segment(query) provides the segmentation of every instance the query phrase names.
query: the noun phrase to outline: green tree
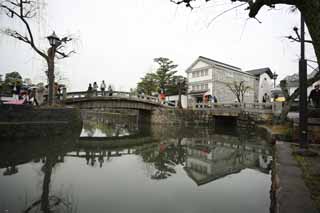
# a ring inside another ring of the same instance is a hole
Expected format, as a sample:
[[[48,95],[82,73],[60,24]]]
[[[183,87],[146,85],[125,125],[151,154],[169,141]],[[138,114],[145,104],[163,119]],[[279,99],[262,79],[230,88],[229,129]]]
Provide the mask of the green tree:
[[[169,95],[175,95],[179,94],[179,85],[181,88],[181,94],[186,94],[187,92],[187,78],[180,75],[176,75],[172,77],[172,78],[168,83],[166,90],[166,94]]]
[[[5,78],[5,84],[12,85],[17,84],[21,84],[22,82],[22,76],[17,72],[9,72],[11,73],[6,73]]]
[[[152,95],[153,92],[157,92],[158,88],[158,85],[156,80],[155,75],[154,73],[147,73],[141,80],[137,85],[137,91],[139,92],[143,92],[147,95]]]
[[[174,75],[177,71],[175,69],[179,65],[173,64],[175,63],[171,60],[167,58],[161,57],[157,58],[155,58],[154,61],[155,62],[159,65],[159,67],[156,71],[155,76],[155,78],[159,87],[159,89],[166,93],[166,90],[169,83],[172,79]]]
[[[17,72],[9,72],[11,73],[6,73],[4,82],[2,83],[1,88],[1,93],[8,95],[10,95],[12,94],[12,90],[15,84],[16,86],[21,85],[22,85],[22,76]]]

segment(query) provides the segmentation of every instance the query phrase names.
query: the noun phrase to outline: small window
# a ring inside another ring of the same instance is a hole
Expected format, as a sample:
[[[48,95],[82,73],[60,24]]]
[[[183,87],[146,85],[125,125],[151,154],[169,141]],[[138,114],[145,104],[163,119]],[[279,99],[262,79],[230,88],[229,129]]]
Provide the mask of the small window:
[[[208,76],[208,69],[206,69],[205,72],[205,76]]]
[[[195,76],[195,73],[193,71],[192,73],[192,78],[196,77]]]

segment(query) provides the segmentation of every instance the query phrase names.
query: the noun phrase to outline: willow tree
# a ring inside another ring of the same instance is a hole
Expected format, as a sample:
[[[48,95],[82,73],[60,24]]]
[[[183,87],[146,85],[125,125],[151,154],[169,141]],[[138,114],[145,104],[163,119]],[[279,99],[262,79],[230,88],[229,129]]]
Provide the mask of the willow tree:
[[[4,0],[0,2],[0,10],[4,11],[8,18],[16,20],[19,20],[24,27],[24,31],[22,30],[20,31],[16,30],[12,27],[4,29],[1,29],[2,33],[3,33],[28,45],[40,56],[45,60],[48,66],[48,70],[47,74],[49,87],[48,90],[48,101],[49,105],[53,104],[54,96],[54,89],[53,91],[55,77],[54,70],[55,58],[61,59],[71,56],[69,55],[75,52],[73,50],[66,53],[64,44],[72,40],[70,37],[64,37],[60,39],[53,33],[51,37],[52,42],[50,42],[51,46],[47,51],[41,49],[36,45],[35,38],[33,32],[31,28],[31,23],[33,19],[37,16],[38,6],[38,0]]]

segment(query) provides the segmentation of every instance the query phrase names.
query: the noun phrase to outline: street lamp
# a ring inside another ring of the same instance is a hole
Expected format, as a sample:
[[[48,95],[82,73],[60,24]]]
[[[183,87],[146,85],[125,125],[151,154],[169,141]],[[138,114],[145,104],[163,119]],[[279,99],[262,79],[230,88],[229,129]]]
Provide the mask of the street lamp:
[[[57,37],[57,36],[54,31],[53,31],[52,35],[48,36],[47,38],[51,46],[48,50],[48,57],[47,61],[48,65],[48,104],[51,105],[53,104],[54,100],[54,62],[56,50],[57,47],[61,45],[61,41],[59,37]]]
[[[53,31],[52,35],[48,36],[47,38],[49,42],[49,43],[52,47],[56,47],[57,45],[60,41],[59,37],[57,37],[57,34],[56,36],[55,31]]]
[[[276,86],[276,80],[278,76],[278,75],[275,71],[273,74],[274,85],[274,89]]]

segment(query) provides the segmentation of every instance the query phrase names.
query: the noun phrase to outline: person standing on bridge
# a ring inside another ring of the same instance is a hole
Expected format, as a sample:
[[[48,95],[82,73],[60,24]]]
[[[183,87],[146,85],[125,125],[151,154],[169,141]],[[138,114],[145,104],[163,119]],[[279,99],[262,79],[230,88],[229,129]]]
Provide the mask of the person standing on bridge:
[[[109,85],[108,88],[108,92],[109,96],[112,96],[112,92],[113,92],[111,85]]]
[[[93,90],[95,94],[96,97],[97,95],[98,86],[96,82],[94,82],[93,86]]]
[[[102,93],[102,96],[105,96],[105,91],[106,85],[103,79],[102,82],[100,86],[100,89]]]
[[[93,89],[91,84],[90,82],[88,88],[87,92],[87,96],[90,97],[91,97]]]

